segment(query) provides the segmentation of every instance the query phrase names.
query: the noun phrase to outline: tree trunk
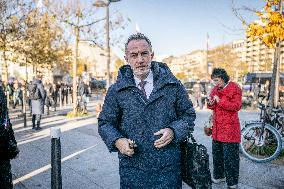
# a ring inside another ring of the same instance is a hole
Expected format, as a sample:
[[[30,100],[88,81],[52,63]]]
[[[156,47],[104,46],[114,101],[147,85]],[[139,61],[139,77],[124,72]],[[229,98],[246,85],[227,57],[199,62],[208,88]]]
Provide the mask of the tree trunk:
[[[73,63],[73,110],[74,116],[77,112],[76,113],[77,97],[77,71],[78,55],[78,51],[79,35],[79,16],[78,18],[78,24],[75,28],[76,35],[76,39],[75,54],[75,61]]]
[[[278,39],[276,43],[276,46],[274,54],[273,70],[271,82],[270,93],[270,99],[269,101],[271,109],[273,107],[277,107],[279,99],[279,92],[280,74],[280,65],[281,47],[282,43],[280,39]],[[283,14],[283,0],[280,0],[279,3],[279,9],[280,14]]]
[[[274,54],[273,71],[271,80],[270,93],[270,99],[269,101],[270,107],[277,107],[279,99],[279,83],[280,75],[279,70],[280,64],[280,60],[281,44],[279,40],[276,45],[275,51]]]
[[[8,70],[8,66],[6,54],[6,49],[5,48],[7,47],[4,47],[3,53],[4,65],[4,71],[3,76],[4,74],[4,80],[8,82],[8,76],[9,78]]]

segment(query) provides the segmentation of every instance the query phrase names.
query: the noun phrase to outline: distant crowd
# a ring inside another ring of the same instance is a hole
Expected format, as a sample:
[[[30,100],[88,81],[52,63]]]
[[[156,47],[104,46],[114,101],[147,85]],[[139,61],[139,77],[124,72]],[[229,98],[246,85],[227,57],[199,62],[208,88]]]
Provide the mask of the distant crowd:
[[[41,77],[36,77],[33,81],[25,82],[21,80],[15,79],[8,82],[1,82],[0,84],[7,97],[8,105],[14,109],[19,105],[23,110],[24,100],[28,105],[32,114],[32,100],[38,100],[40,98],[44,97],[43,101],[44,106],[46,106],[48,115],[50,108],[53,108],[56,112],[56,108],[61,105],[65,105],[73,103],[73,95],[72,97],[73,88],[72,84],[63,81],[59,81],[55,83],[51,83],[49,79],[42,80]],[[87,112],[87,105],[89,98],[91,94],[91,90],[89,82],[86,80],[80,80],[77,87],[77,94],[80,107],[82,111]],[[34,93],[36,93],[37,87],[38,85],[42,85],[44,94],[38,93],[41,95],[34,98]],[[26,93],[25,98],[24,95],[25,91]],[[37,97],[38,99],[32,99]]]

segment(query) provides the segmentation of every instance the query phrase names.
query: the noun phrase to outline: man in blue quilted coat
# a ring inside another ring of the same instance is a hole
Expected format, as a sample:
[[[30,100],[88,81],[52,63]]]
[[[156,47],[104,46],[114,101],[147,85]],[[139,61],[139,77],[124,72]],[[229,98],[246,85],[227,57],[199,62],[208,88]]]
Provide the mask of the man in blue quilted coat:
[[[117,82],[109,88],[104,103],[102,111],[99,116],[98,121],[100,135],[111,152],[118,151],[119,163],[120,185],[120,189],[182,189],[181,166],[181,157],[180,144],[186,137],[188,133],[193,130],[196,115],[185,89],[181,83],[171,72],[167,65],[159,62],[152,61],[154,55],[150,40],[144,35],[139,32],[130,36],[127,41],[125,47],[125,58],[128,64],[120,68]]]

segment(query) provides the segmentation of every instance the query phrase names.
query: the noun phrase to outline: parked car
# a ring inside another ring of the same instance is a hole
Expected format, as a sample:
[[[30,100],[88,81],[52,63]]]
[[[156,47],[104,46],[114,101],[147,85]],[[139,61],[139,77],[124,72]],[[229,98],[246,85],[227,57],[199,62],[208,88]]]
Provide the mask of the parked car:
[[[106,80],[98,80],[94,78],[91,78],[90,82],[90,86],[92,90],[98,90],[105,89],[106,87]]]

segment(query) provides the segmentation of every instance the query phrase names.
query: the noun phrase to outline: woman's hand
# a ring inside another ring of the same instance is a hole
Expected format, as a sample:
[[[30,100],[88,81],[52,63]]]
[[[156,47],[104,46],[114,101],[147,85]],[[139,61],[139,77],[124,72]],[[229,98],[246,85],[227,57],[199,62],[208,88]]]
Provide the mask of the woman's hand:
[[[217,104],[220,100],[220,98],[216,95],[214,95],[213,100],[217,102]]]
[[[207,103],[210,107],[211,106],[214,104],[214,98],[213,100],[210,96],[208,99],[207,97]]]

